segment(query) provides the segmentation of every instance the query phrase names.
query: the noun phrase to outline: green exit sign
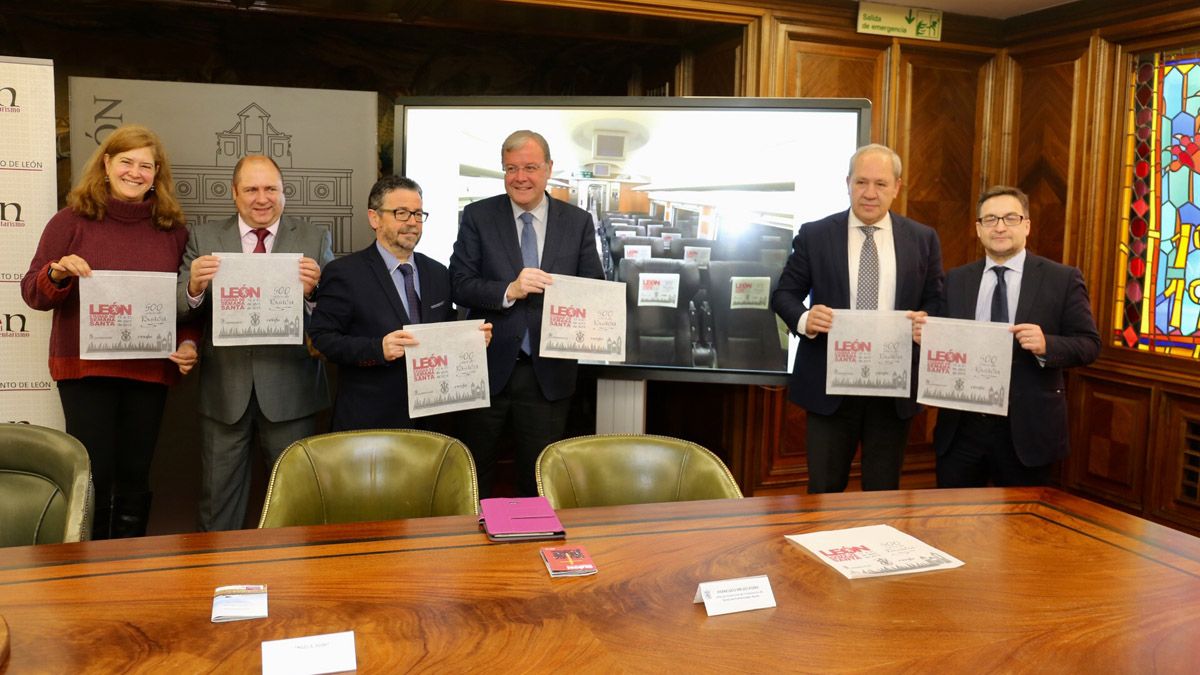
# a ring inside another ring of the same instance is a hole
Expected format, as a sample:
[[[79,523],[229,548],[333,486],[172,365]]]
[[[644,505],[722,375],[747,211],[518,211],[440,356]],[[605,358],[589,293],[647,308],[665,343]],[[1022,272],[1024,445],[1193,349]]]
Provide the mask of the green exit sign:
[[[943,18],[940,10],[865,2],[859,2],[858,32],[863,33],[937,41],[941,40]]]
[[[587,178],[588,179],[593,178],[593,172],[589,170],[582,170],[580,171],[582,179],[583,178]]]

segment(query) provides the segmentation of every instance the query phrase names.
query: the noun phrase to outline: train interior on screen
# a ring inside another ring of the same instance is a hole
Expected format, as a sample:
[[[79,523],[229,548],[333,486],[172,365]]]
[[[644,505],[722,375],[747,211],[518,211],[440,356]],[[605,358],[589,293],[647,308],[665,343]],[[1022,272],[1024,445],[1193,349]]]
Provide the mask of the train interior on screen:
[[[787,371],[788,333],[768,306],[790,251],[793,233],[795,180],[696,180],[694,171],[673,172],[671,162],[656,162],[653,176],[638,170],[639,131],[607,128],[571,134],[573,152],[562,152],[562,141],[549,138],[555,159],[548,189],[552,196],[591,212],[598,231],[597,250],[608,252],[612,280],[627,283],[627,364],[760,371]],[[464,180],[491,181],[503,178],[498,171],[463,165],[460,169]],[[494,183],[490,186],[476,185],[465,193],[479,195],[494,194]],[[460,208],[473,199],[464,195],[460,200]],[[606,120],[609,127],[618,126],[617,120]],[[649,291],[666,288],[665,295]]]

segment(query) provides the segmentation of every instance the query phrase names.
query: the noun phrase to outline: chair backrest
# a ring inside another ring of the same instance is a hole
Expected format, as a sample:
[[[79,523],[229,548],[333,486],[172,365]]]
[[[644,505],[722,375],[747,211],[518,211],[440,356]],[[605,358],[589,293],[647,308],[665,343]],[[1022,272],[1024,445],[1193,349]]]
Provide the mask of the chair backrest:
[[[626,345],[626,363],[639,364],[692,366],[692,335],[691,302],[700,288],[699,268],[693,263],[667,258],[652,258],[640,260],[623,259],[619,262],[618,279],[626,283],[627,330]],[[665,287],[662,293],[643,287],[643,275],[648,273],[674,275],[674,277],[646,279],[648,284],[662,283]],[[668,281],[675,283],[674,301],[670,302]]]
[[[626,246],[649,246],[651,258],[666,258],[664,242],[659,238],[655,238],[639,236],[630,236],[632,237],[616,238],[610,240],[610,250],[615,264],[619,266],[621,260],[626,257]],[[625,280],[618,276],[618,281]]]
[[[89,459],[86,449],[77,439],[63,432],[40,426],[21,424],[0,424],[0,546],[12,546],[85,541],[90,538],[94,502]]]
[[[771,295],[777,287],[783,267],[748,261],[714,261],[709,266],[707,296],[712,313],[717,367],[729,369],[767,370],[787,370],[787,334],[770,308]],[[746,288],[739,293],[734,282]]]
[[[723,462],[706,448],[688,441],[663,436],[618,434],[576,437],[550,444],[540,453],[536,469],[538,490],[555,509],[595,506],[731,498],[741,498],[742,494],[735,480]]]
[[[273,468],[259,524],[259,528],[369,521],[448,515],[473,515],[478,513],[478,492],[474,462],[467,448],[459,440],[433,432],[403,429],[382,429],[331,433],[302,439],[284,450]]]

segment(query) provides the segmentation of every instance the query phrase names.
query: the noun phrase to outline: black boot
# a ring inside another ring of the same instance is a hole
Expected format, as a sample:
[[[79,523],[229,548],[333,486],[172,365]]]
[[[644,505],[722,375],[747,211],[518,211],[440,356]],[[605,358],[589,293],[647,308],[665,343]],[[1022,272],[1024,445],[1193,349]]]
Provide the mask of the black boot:
[[[152,494],[148,492],[114,496],[113,503],[111,533],[112,538],[125,538],[145,536],[151,504]]]
[[[104,540],[110,538],[111,519],[112,513],[111,498],[103,501],[98,501],[94,510],[92,524],[90,540]]]

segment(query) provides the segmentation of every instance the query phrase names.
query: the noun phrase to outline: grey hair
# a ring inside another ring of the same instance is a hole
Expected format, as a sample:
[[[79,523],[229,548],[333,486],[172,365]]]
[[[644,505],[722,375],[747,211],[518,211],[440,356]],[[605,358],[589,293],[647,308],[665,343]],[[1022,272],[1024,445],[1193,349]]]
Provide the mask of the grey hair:
[[[854,154],[850,158],[848,170],[848,177],[853,175],[856,162],[862,156],[873,153],[885,154],[890,156],[892,162],[894,177],[898,180],[901,176],[902,168],[901,159],[898,154],[888,147],[881,144],[873,143],[858,148]]]
[[[377,211],[381,208],[383,201],[387,194],[393,191],[403,189],[411,190],[424,197],[421,188],[414,180],[403,176],[389,175],[381,178],[372,186],[368,199],[368,209]]]
[[[545,162],[551,162],[551,155],[548,143],[542,135],[534,131],[528,130],[518,130],[511,133],[504,141],[502,145],[502,154],[517,150],[531,140],[535,141],[543,150]]]

